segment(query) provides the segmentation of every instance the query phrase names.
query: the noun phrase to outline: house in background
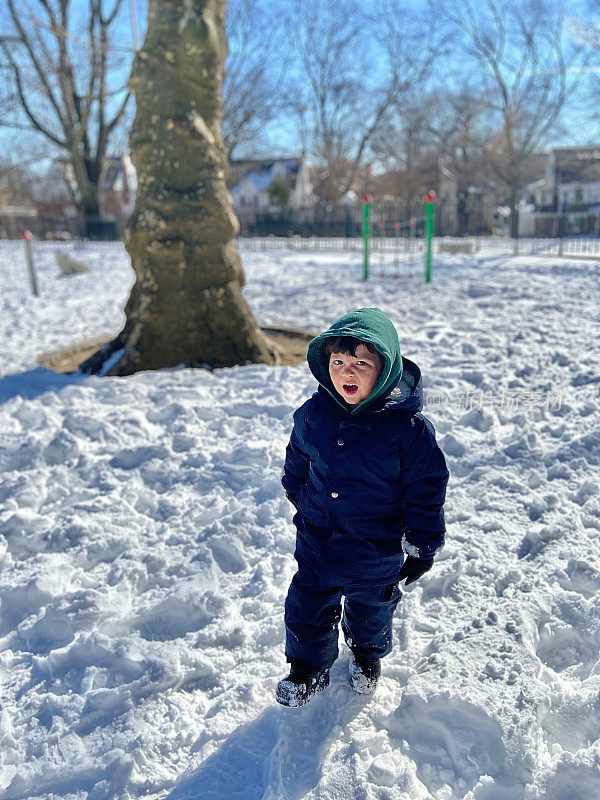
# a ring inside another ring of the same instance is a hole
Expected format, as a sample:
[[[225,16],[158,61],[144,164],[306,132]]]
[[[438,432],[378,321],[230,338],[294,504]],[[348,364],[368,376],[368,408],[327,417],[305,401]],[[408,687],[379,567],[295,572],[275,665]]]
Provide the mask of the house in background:
[[[432,186],[438,186],[438,201],[436,209],[436,235],[457,236],[479,235],[493,231],[497,204],[497,188],[487,185],[479,185],[470,182],[469,178],[475,179],[483,177],[472,170],[467,174],[459,172],[456,168],[447,163],[445,159],[440,158],[437,165],[438,175],[432,175]]]
[[[314,204],[313,192],[304,157],[297,158],[265,160],[247,160],[231,161],[228,184],[234,210],[242,226],[254,222],[257,213],[270,210],[274,205],[269,189],[274,182],[281,181],[289,191],[288,208],[303,208]]]
[[[26,228],[30,229],[35,226],[35,223],[38,217],[38,209],[31,205],[20,205],[11,203],[8,193],[2,191],[0,186],[0,239],[10,238],[11,239],[18,238]]]
[[[496,203],[496,192],[493,187],[478,185],[474,182],[479,177],[474,169],[460,171],[444,159],[434,157],[417,168],[390,171],[373,176],[369,184],[376,202],[398,206],[400,229],[403,233],[409,230],[410,220],[418,220],[414,224],[423,231],[425,198],[430,190],[435,190],[437,194],[435,218],[435,234],[439,236],[455,236],[478,235],[492,230]]]
[[[546,236],[569,235],[600,235],[600,146],[571,148],[558,148],[545,155],[539,178],[523,187],[519,194],[521,206],[519,228],[520,235],[542,235]]]
[[[134,210],[137,188],[137,174],[129,155],[123,152],[120,156],[106,157],[100,184],[99,199],[99,218],[78,217],[77,226],[70,225],[69,229],[76,228],[76,235],[97,239],[122,238],[126,222]],[[74,203],[79,203],[80,196],[71,162],[67,158],[55,159],[52,170],[57,176],[57,183],[62,181],[69,191]]]
[[[99,201],[100,215],[115,220],[126,221],[134,210],[137,187],[137,173],[129,155],[123,152],[120,156],[107,157],[104,164]],[[73,198],[78,199],[79,193],[72,165],[68,159],[62,158],[54,161],[53,169],[67,185]]]
[[[133,213],[137,190],[137,174],[129,155],[123,152],[120,156],[107,159],[107,165],[105,166],[100,203],[102,214],[126,220]]]
[[[6,170],[0,178],[0,238],[19,238],[25,229],[29,229],[37,236],[47,236],[48,232],[57,226],[53,222],[47,222],[47,217],[52,214],[64,215],[71,208],[66,188],[60,176],[40,175],[16,166]]]

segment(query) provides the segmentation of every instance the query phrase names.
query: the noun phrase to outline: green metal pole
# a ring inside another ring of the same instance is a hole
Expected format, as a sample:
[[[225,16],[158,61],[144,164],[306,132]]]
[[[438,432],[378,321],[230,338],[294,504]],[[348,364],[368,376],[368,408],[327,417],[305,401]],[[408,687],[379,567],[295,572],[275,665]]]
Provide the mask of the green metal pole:
[[[370,210],[370,205],[373,199],[368,195],[363,196],[363,225],[362,230],[364,246],[364,268],[363,277],[365,281],[368,280],[369,260],[369,248],[370,226],[369,222]]]
[[[426,199],[426,219],[425,228],[426,250],[426,274],[425,278],[427,283],[431,281],[432,247],[432,241],[434,226],[435,192],[429,192],[429,193]]]

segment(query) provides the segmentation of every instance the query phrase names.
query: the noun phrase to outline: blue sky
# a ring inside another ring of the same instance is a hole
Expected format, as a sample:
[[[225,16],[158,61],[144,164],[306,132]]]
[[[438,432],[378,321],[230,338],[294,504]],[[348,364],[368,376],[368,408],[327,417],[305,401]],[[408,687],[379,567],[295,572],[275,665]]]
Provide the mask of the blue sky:
[[[550,143],[555,146],[582,145],[600,142],[600,122],[596,112],[597,102],[590,102],[589,96],[581,91],[570,103],[563,117],[564,121],[563,130],[556,133]],[[122,86],[126,81],[133,44],[135,22],[143,38],[146,22],[147,0],[124,0],[116,40],[118,50],[124,58],[123,68],[116,81]],[[284,154],[300,150],[299,141],[289,117],[272,126],[265,140],[264,148],[280,149]],[[579,33],[585,35],[586,27],[591,34],[595,29],[589,20],[592,19],[583,2],[568,2],[567,13],[579,21]],[[0,128],[0,157],[6,157],[23,139],[23,133],[10,130],[6,128]],[[444,73],[455,73],[460,70],[459,55],[450,56],[443,68]],[[600,75],[596,74],[600,67],[591,66],[584,79],[584,85],[591,86],[591,80],[598,81],[600,88]],[[290,6],[291,0],[274,0],[273,7],[282,13]],[[376,0],[366,0],[365,6],[373,9],[376,5]],[[119,144],[126,147],[126,133],[122,134]],[[417,4],[416,0],[411,0],[410,4],[415,9]],[[73,7],[77,12],[77,2]]]

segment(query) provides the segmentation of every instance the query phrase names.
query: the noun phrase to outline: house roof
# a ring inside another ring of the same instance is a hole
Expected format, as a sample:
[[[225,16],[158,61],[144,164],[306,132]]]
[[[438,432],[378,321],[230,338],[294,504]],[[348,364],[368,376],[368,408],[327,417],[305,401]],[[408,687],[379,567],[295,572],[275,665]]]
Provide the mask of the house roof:
[[[600,146],[582,148],[563,148],[555,150],[555,171],[557,183],[587,183],[600,181]]]
[[[281,164],[285,166],[288,171],[293,171],[298,172],[302,158],[275,158],[268,160],[255,160],[249,159],[231,160],[230,165],[232,171],[241,170],[245,172],[254,171],[259,171],[265,169],[269,169],[276,165]]]
[[[253,172],[249,173],[246,177],[254,187],[261,191],[266,191],[273,181],[272,175],[270,171]]]
[[[286,174],[284,180],[290,189],[295,187],[297,178],[301,163],[301,159],[293,158],[291,159],[258,160],[232,161],[230,167],[230,191],[235,191],[246,180],[259,191],[266,191],[275,178],[274,171],[276,167],[284,167]]]

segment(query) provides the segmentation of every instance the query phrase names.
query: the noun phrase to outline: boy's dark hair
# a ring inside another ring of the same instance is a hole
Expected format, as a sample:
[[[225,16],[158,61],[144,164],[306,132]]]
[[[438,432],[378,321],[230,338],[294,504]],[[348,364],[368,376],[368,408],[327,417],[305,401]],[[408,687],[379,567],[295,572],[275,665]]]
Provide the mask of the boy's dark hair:
[[[357,347],[361,344],[365,346],[370,353],[375,354],[381,357],[381,353],[377,350],[373,344],[361,340],[352,336],[337,336],[326,339],[325,352],[329,359],[333,353],[340,353],[355,356]]]

